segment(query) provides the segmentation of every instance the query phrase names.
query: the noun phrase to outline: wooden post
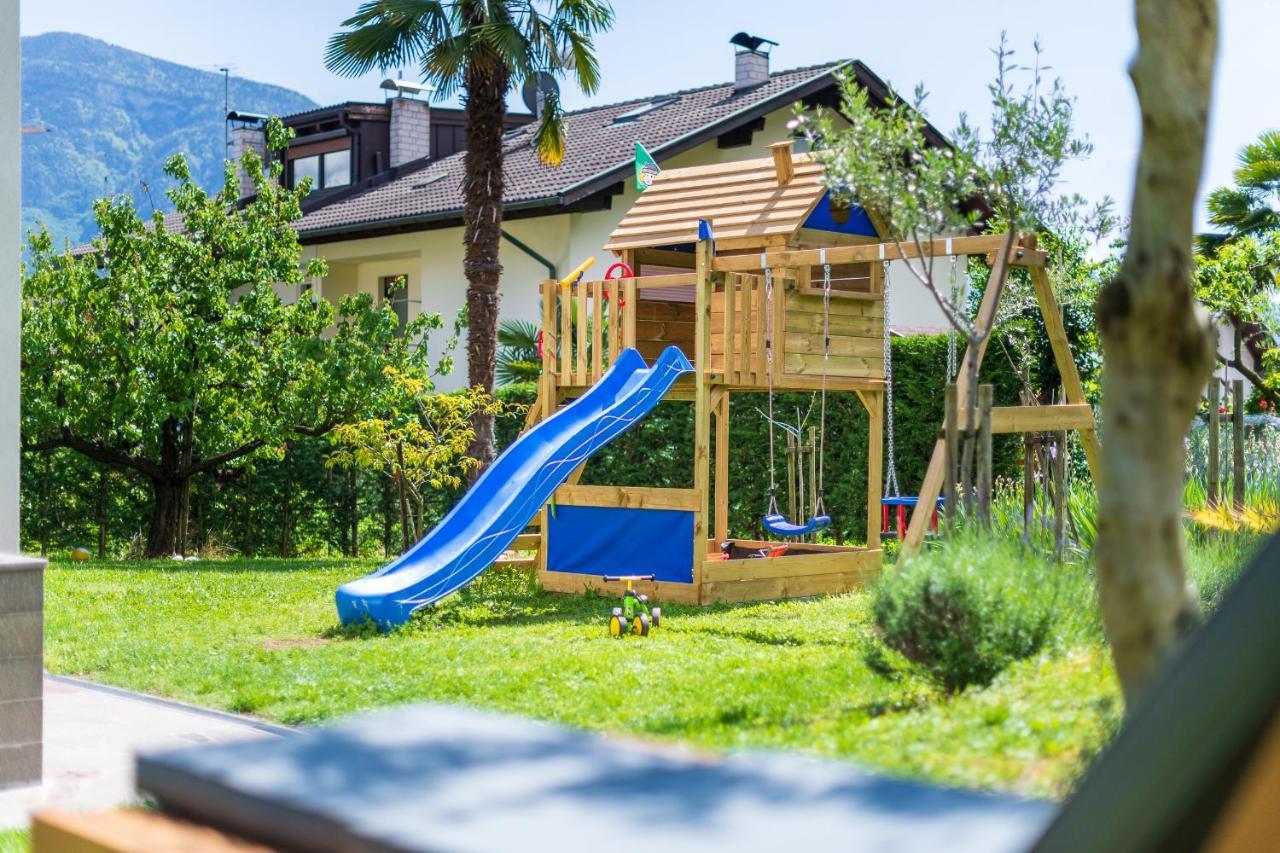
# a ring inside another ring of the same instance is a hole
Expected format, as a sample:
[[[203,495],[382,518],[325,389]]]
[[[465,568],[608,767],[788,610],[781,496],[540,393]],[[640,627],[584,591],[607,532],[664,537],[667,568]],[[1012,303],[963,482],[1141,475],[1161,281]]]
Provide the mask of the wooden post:
[[[1034,500],[1034,465],[1035,461],[1033,444],[1034,440],[1032,433],[1023,434],[1023,524],[1022,541],[1024,545],[1029,545],[1031,541],[1031,534],[1030,530],[1033,512]]]
[[[959,510],[956,485],[959,467],[959,415],[956,383],[949,383],[946,387],[944,397],[944,430],[945,478],[943,485],[945,520],[948,534],[955,531],[959,518]]]
[[[808,491],[808,510],[806,518],[816,516],[817,510],[817,427],[810,426],[809,434],[808,458],[809,462],[808,471],[809,476]],[[817,541],[817,535],[813,534],[810,538],[811,541]]]
[[[869,429],[867,463],[867,473],[866,540],[868,549],[880,548],[882,482],[883,472],[883,453],[884,403],[885,395],[884,391],[869,391],[859,395],[869,414]]]
[[[694,378],[695,386],[694,487],[698,492],[699,509],[695,516],[693,571],[693,581],[701,598],[702,584],[702,570],[707,551],[709,504],[710,456],[710,388],[707,376],[710,359],[710,312],[711,306],[713,250],[711,239],[702,239],[696,245],[695,340]],[[628,289],[628,307],[634,306],[634,280]]]
[[[788,519],[794,522],[797,517],[797,481],[796,438],[791,432],[786,431],[786,448],[785,452],[786,458],[787,496],[787,505]]]
[[[1043,319],[1060,376],[1067,403],[1077,404],[1087,402],[1066,334],[1060,307],[1057,303],[1046,269],[1042,266],[1033,266],[1028,268]],[[1096,485],[1099,481],[1099,467],[1100,451],[1096,429],[1078,430],[1091,476]]]
[[[778,186],[785,186],[794,178],[795,172],[792,151],[794,140],[789,139],[768,145],[772,152],[776,178]]]
[[[1206,494],[1208,506],[1214,506],[1219,502],[1220,468],[1220,387],[1215,376],[1210,383],[1208,391],[1208,437],[1206,483]]]
[[[540,417],[544,419],[553,414],[556,408],[556,391],[559,360],[557,352],[561,340],[556,331],[558,289],[558,281],[549,278],[542,283],[542,372],[539,393],[539,399],[535,404],[541,407]]]
[[[1064,555],[1067,506],[1066,470],[1067,456],[1067,432],[1060,431],[1055,434],[1056,452],[1054,459],[1053,472],[1055,498],[1054,517],[1054,531],[1055,557],[1060,563]]]
[[[715,538],[721,542],[729,538],[729,452],[730,448],[729,429],[730,395],[726,390],[722,395],[716,411],[715,460]]]
[[[991,524],[991,508],[993,481],[992,469],[993,463],[993,452],[991,422],[991,412],[994,396],[994,387],[990,383],[979,386],[979,424],[977,485],[978,511],[982,525],[988,529]]]
[[[571,323],[571,289],[567,286],[561,285],[557,282],[553,289],[556,295],[554,302],[558,307],[559,347],[557,359],[557,385],[562,386],[572,385],[572,361],[573,357]]]
[[[1238,511],[1244,509],[1245,499],[1245,462],[1244,451],[1245,427],[1244,380],[1235,378],[1232,382],[1233,402],[1233,443],[1232,451],[1233,479],[1233,506]]]
[[[591,356],[591,372],[589,383],[594,384],[602,375],[606,365],[604,346],[604,328],[603,295],[605,283],[601,281],[596,281],[591,284],[591,301],[592,319],[591,342],[592,349]]]
[[[724,308],[721,332],[724,363],[724,383],[731,384],[740,381],[738,376],[736,351],[737,325],[736,295],[738,276],[734,274],[724,274]]]
[[[624,286],[624,304],[621,309],[621,313],[623,328],[623,345],[627,348],[635,348],[636,342],[637,286],[634,278],[628,278]]]

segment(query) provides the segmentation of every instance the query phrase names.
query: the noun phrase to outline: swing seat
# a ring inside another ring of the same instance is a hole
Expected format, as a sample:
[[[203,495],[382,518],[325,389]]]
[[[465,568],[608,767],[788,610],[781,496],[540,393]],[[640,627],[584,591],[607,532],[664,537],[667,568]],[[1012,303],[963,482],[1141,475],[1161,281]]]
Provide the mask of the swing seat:
[[[803,525],[790,523],[782,514],[769,514],[762,517],[762,522],[766,530],[776,535],[783,536],[801,536],[825,530],[830,526],[832,520],[829,516],[823,515],[812,517]]]

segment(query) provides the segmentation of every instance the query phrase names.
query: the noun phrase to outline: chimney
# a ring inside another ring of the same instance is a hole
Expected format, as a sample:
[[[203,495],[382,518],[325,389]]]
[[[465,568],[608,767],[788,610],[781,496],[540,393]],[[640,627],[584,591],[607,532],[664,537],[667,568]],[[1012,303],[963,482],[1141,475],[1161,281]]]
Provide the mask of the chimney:
[[[769,77],[769,55],[772,45],[776,47],[777,43],[762,37],[750,35],[744,32],[739,32],[730,39],[730,43],[739,48],[735,53],[735,66],[734,91],[739,92],[756,87],[768,81]]]
[[[428,102],[404,97],[396,97],[389,100],[391,113],[389,132],[390,138],[389,167],[394,168],[408,162],[430,156],[431,150],[430,125],[430,111]]]
[[[245,124],[232,127],[230,135],[230,156],[236,164],[240,197],[244,198],[256,194],[256,189],[251,179],[240,164],[241,159],[247,150],[252,148],[265,163],[266,155],[265,131],[261,124]]]

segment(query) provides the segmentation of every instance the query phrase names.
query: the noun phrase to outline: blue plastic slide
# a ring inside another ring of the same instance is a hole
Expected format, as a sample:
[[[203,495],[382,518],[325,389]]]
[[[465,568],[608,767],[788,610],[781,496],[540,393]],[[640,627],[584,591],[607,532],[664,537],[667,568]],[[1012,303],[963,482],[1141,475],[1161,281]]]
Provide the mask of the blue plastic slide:
[[[684,354],[675,346],[666,349],[650,369],[635,349],[624,350],[607,373],[585,394],[518,438],[489,467],[434,529],[396,560],[372,574],[339,587],[336,596],[339,617],[345,625],[369,618],[385,629],[404,623],[415,611],[453,593],[478,576],[500,556],[576,467],[601,447],[628,429],[655,407],[679,376],[694,369]]]

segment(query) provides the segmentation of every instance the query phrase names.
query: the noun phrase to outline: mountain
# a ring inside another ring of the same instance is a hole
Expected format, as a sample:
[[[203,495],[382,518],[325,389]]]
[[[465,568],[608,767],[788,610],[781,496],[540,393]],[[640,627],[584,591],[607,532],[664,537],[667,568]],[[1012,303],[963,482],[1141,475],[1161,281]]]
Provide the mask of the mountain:
[[[213,188],[220,184],[224,154],[224,76],[161,60],[82,35],[67,33],[49,33],[22,38],[22,125],[48,128],[48,132],[24,134],[22,157],[23,229],[46,225],[58,241],[84,242],[95,233],[91,202],[107,194],[131,193],[141,211],[171,207],[163,193],[170,183],[161,172],[166,159],[176,152],[186,153],[194,175],[204,187]],[[234,110],[283,115],[317,106],[310,99],[286,88],[234,78],[230,79],[230,104]]]

